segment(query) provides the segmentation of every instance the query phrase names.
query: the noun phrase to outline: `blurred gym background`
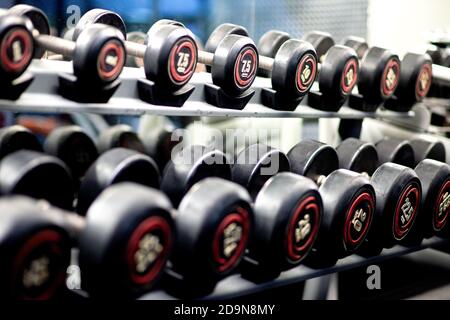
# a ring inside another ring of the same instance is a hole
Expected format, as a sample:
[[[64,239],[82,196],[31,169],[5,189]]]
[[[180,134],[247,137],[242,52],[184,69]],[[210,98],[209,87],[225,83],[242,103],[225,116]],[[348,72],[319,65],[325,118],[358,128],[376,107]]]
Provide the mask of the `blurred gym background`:
[[[128,24],[128,31],[140,30],[145,32],[157,19],[166,18],[179,20],[189,27],[204,42],[212,30],[222,22],[231,22],[245,26],[256,40],[266,31],[274,28],[288,32],[300,38],[306,31],[317,30],[329,32],[338,40],[350,34],[367,38],[371,45],[379,45],[403,52],[426,42],[429,31],[448,29],[449,23],[450,1],[446,0],[283,0],[276,1],[266,0],[109,0],[30,0],[22,1],[0,0],[0,7],[6,8],[18,3],[27,3],[41,8],[46,12],[58,34],[64,31],[67,21],[73,13],[69,7],[75,5],[80,8],[82,14],[92,8],[104,8],[118,12]]]
[[[369,44],[389,48],[401,56],[408,51],[425,52],[430,38],[430,32],[445,33],[450,25],[450,1],[446,0],[280,0],[169,0],[33,0],[18,1],[9,0],[0,0],[0,7],[8,8],[19,3],[30,4],[39,7],[48,15],[55,35],[63,35],[67,28],[77,23],[76,18],[93,8],[102,8],[112,10],[120,14],[127,24],[128,31],[147,31],[154,22],[163,18],[178,20],[182,22],[196,34],[204,44],[214,28],[225,21],[245,26],[256,42],[262,34],[271,29],[276,29],[288,32],[294,37],[300,38],[308,31],[317,30],[329,32],[338,43],[345,36],[352,35],[366,38]],[[235,119],[222,123],[222,127],[261,127],[280,128],[296,141],[300,135],[304,138],[317,137],[318,127],[316,122],[310,122],[297,119]],[[72,120],[61,118],[60,114],[52,117],[35,115],[30,119],[29,114],[15,115],[3,112],[0,116],[0,126],[11,124],[16,121],[32,129],[35,133],[44,135],[56,126]],[[106,118],[109,124],[128,123],[138,130],[140,119],[124,116]],[[186,127],[193,119],[177,119],[172,117],[170,120],[178,127]],[[201,130],[197,136],[208,136]],[[203,123],[211,119],[203,119]]]

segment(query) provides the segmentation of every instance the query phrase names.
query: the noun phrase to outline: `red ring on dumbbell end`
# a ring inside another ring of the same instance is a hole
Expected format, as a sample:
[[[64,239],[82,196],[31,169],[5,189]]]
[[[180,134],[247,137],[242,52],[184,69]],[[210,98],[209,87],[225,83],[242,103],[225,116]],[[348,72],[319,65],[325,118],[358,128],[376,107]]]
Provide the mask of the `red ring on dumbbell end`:
[[[169,55],[169,75],[171,79],[175,84],[180,85],[186,83],[192,76],[195,70],[195,66],[197,65],[197,52],[196,45],[191,39],[187,38],[183,38],[176,42]],[[184,72],[184,74],[180,74],[177,69],[178,59],[178,55],[183,49],[187,49],[189,51],[190,59],[187,67]]]
[[[436,231],[441,231],[445,226],[448,220],[450,212],[450,203],[444,212],[442,218],[439,218],[439,214],[441,206],[447,199],[448,202],[450,195],[450,179],[448,179],[443,185],[440,190],[437,199],[437,201],[433,215],[433,229]],[[447,196],[444,195],[447,193]]]
[[[415,219],[415,216],[418,210],[418,206],[421,196],[420,190],[415,182],[413,182],[405,188],[405,191],[403,191],[399,201],[397,204],[393,222],[393,235],[396,240],[402,240],[408,233],[412,224]],[[414,209],[408,222],[404,226],[399,225],[400,215],[402,206],[405,200],[409,195],[413,195],[415,198]]]
[[[315,78],[316,78],[317,62],[316,58],[311,54],[310,55],[309,53],[304,56],[303,56],[298,65],[296,72],[296,85],[297,89],[300,93],[304,93],[308,91],[311,87],[313,83]],[[310,65],[311,67],[311,71],[310,75],[306,81],[302,81],[302,74],[306,65],[307,66]]]
[[[372,219],[373,214],[375,206],[375,202],[372,195],[366,192],[364,192],[357,197],[346,214],[346,219],[344,225],[344,243],[347,251],[351,251],[356,250],[365,238],[368,232],[369,226]],[[362,230],[359,235],[356,239],[353,238],[351,232],[352,225],[352,221],[356,213],[357,209],[364,206],[368,209],[366,221]],[[366,202],[366,204],[363,203]]]
[[[431,86],[432,78],[432,68],[431,64],[427,63],[422,66],[417,79],[415,89],[416,87],[416,96],[417,100],[421,100],[427,95],[429,90]],[[428,78],[427,79],[424,87],[422,87],[422,78],[424,77]]]
[[[314,239],[315,239],[319,229],[319,208],[316,197],[310,196],[303,200],[297,207],[289,224],[287,229],[286,248],[287,254],[290,260],[296,262],[300,260],[303,256],[304,252],[308,252],[313,243]],[[295,231],[300,220],[302,218],[308,213],[312,213],[314,217],[313,218],[314,225],[311,231],[308,236],[307,240],[301,245],[294,241],[295,237]]]
[[[125,61],[125,51],[123,46],[116,40],[110,40],[103,46],[99,54],[98,59],[98,73],[101,79],[105,81],[112,81],[116,79],[120,74],[123,68]],[[107,70],[106,61],[107,57],[112,50],[117,58],[117,62],[115,66],[111,70]]]
[[[250,228],[249,215],[248,211],[241,207],[236,208],[236,212],[228,214],[221,222],[218,227],[214,235],[213,240],[212,252],[214,261],[217,265],[216,269],[218,273],[224,273],[232,269],[238,261],[242,256],[246,247],[248,241]],[[228,258],[223,257],[221,253],[221,244],[223,240],[223,234],[225,229],[232,223],[235,223],[242,227],[242,233],[241,238],[237,247],[232,255]]]
[[[257,53],[254,48],[246,46],[242,49],[237,58],[235,64],[234,70],[235,78],[235,82],[238,87],[242,89],[246,89],[253,81],[256,75],[257,67],[257,62],[258,60]],[[251,76],[248,76],[246,80],[242,79],[242,72],[241,63],[246,56],[250,56],[251,60],[251,69],[247,73]]]
[[[21,247],[14,259],[13,268],[12,285],[17,289],[17,280],[21,281],[19,287],[22,286],[23,271],[28,257],[35,251],[44,246],[49,246],[52,250],[51,255],[57,255],[61,256],[64,254],[61,249],[63,241],[62,235],[56,231],[47,229],[49,230],[42,230],[30,237]],[[49,277],[53,280],[51,284],[47,286],[46,290],[34,297],[26,296],[21,297],[21,299],[28,300],[47,300],[53,297],[58,288],[63,286],[66,274],[66,269],[62,270],[58,270],[58,272],[55,276],[51,275]]]
[[[33,43],[32,36],[25,30],[21,28],[12,28],[6,35],[1,45],[1,51],[0,55],[2,64],[4,68],[7,72],[21,72],[28,64],[32,58],[32,53]],[[8,51],[15,41],[19,41],[23,44],[23,48],[22,57],[16,62],[11,60],[8,55]]]
[[[341,79],[341,89],[342,93],[346,96],[351,92],[356,84],[358,77],[358,60],[354,58],[350,58],[344,67]],[[350,83],[347,84],[347,75],[352,71],[354,75],[350,82]]]
[[[383,95],[386,99],[392,96],[393,95],[398,84],[400,72],[400,62],[395,58],[391,58],[387,63],[384,69],[381,80],[381,86],[382,90],[381,90]],[[395,74],[395,79],[394,83],[390,86],[388,87],[386,83],[387,78],[389,70],[393,70]]]
[[[163,218],[159,216],[152,216],[142,221],[133,232],[129,239],[126,252],[126,256],[130,278],[133,283],[139,285],[145,285],[154,281],[164,267],[168,257],[173,240],[172,237],[171,229],[167,221]],[[159,254],[155,261],[151,265],[144,273],[141,273],[136,270],[137,266],[135,259],[135,255],[139,249],[140,241],[149,233],[158,237],[163,246],[163,250]]]

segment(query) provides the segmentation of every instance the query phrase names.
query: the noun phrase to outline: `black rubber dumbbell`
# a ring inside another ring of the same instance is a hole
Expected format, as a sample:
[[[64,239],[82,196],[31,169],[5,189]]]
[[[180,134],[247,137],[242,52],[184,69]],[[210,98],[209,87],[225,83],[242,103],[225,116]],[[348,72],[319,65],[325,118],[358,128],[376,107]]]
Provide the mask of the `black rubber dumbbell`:
[[[184,28],[175,25],[161,24],[156,28],[152,28],[151,39],[146,40],[146,44],[142,44],[135,42],[125,41],[125,47],[128,55],[144,59],[144,67],[146,78],[156,84],[159,90],[170,92],[179,90],[185,86],[194,74],[198,56],[196,44],[190,33]],[[96,24],[106,24],[119,29],[125,38],[126,36],[126,25],[120,16],[116,13],[112,11],[101,9],[92,9],[83,15],[75,28],[73,39],[75,40],[82,34],[84,29]]]
[[[76,210],[80,215],[84,215],[98,195],[109,186],[122,182],[131,182],[154,188],[160,187],[160,174],[155,161],[146,155],[133,150],[121,148],[114,148],[98,156],[100,157],[90,166],[81,182],[76,206]]]
[[[308,105],[326,111],[338,111],[347,100],[358,81],[360,69],[357,53],[352,49],[348,47],[339,45],[335,45],[331,35],[323,32],[311,32],[304,35],[303,40],[310,42],[317,51],[320,64],[319,76],[318,80],[319,86],[319,91],[313,91],[308,96]]]
[[[238,154],[232,168],[233,180],[245,187],[250,193],[254,200],[254,234],[250,241],[248,250],[240,271],[244,277],[255,280],[264,280],[276,278],[283,271],[297,266],[308,254],[313,246],[318,233],[322,215],[322,201],[316,185],[312,180],[289,172],[290,164],[286,155],[279,150],[262,144],[254,144],[245,149]]]
[[[38,50],[35,48],[32,34],[33,28],[30,20],[26,17],[19,17],[15,15],[8,14],[8,10],[0,13],[0,37],[2,45],[1,48],[1,62],[0,73],[2,81],[6,82],[14,80],[24,73],[31,62],[34,55]]]
[[[140,137],[145,147],[146,153],[155,160],[162,173],[165,167],[172,157],[172,153],[175,148],[185,147],[185,142],[182,133],[177,130],[171,123],[166,123],[161,126],[157,126],[154,128],[149,128],[141,131]]]
[[[60,160],[55,157],[31,150],[19,150],[5,156],[0,162],[0,195],[6,195],[17,194],[26,195],[38,199],[45,199],[54,205],[64,209],[72,209],[74,198],[74,187],[73,180],[68,167]]]
[[[394,138],[380,140],[376,145],[379,154],[383,154],[380,158],[380,164],[389,161],[413,168],[420,180],[422,185],[422,209],[417,215],[416,221],[412,227],[406,239],[406,244],[417,245],[425,238],[429,238],[435,235],[442,235],[448,222],[450,211],[450,167],[445,161],[446,155],[444,146],[440,141],[432,142],[420,139],[416,139],[411,142]]]
[[[405,70],[403,70],[403,60],[401,64],[398,56],[383,48],[377,47],[369,47],[367,43],[363,38],[355,37],[348,37],[343,40],[343,45],[356,49],[361,60],[360,77],[358,81],[358,94],[353,94],[349,99],[349,107],[363,111],[373,112],[385,101],[393,97],[397,89],[402,100],[405,98],[405,90],[410,90],[410,84],[416,81],[415,79],[411,80],[412,72],[416,72],[416,69],[422,66],[412,59],[408,58],[404,59],[405,65]],[[400,89],[400,81],[404,81]],[[397,111],[405,111],[399,109]]]
[[[350,138],[343,141],[336,149],[339,156],[339,162],[341,167],[354,171],[363,173],[371,177],[370,181],[375,190],[376,198],[376,207],[375,214],[372,225],[366,240],[361,247],[360,254],[367,256],[379,254],[385,248],[389,248],[398,243],[402,243],[410,231],[421,208],[422,188],[419,178],[416,173],[412,169],[405,166],[390,162],[384,163],[379,166],[379,156],[384,152],[378,151],[374,144],[364,142],[354,138]]]
[[[42,151],[42,147],[39,141],[35,135],[31,131],[24,127],[20,125],[12,125],[14,126],[5,127],[0,129],[0,159],[2,159],[6,156],[16,151],[25,150]]]
[[[124,148],[133,150],[137,151],[141,153],[145,153],[146,149],[143,142],[139,137],[133,130],[129,125],[119,124],[111,127],[107,129],[102,131],[98,137],[97,142],[97,146],[99,153],[103,153],[113,148]]]
[[[207,71],[211,73],[213,84],[221,89],[225,95],[232,97],[252,98],[253,92],[248,91],[254,81],[258,67],[259,59],[257,50],[253,40],[249,38],[246,32],[241,32],[224,27],[229,24],[226,24],[215,29],[208,40],[204,50],[199,51],[199,62],[207,66]],[[176,24],[183,27],[185,26],[179,22],[171,20],[161,20],[156,23],[169,24]],[[152,33],[150,28],[149,34]]]
[[[304,140],[293,147],[287,154],[291,164],[292,172],[311,178],[319,185],[319,190],[323,203],[323,216],[319,231],[318,237],[311,252],[305,260],[305,264],[314,267],[320,267],[332,265],[339,259],[357,251],[364,241],[371,227],[377,202],[374,188],[366,176],[346,169],[339,169],[339,159],[336,150],[330,146],[314,140]]]
[[[253,220],[253,213],[250,196],[241,186],[217,177],[231,179],[230,166],[225,154],[217,150],[209,150],[201,146],[187,146],[177,152],[177,156],[168,163],[164,172],[161,188],[178,208],[175,221],[178,236],[175,243],[175,249],[165,283],[165,287],[174,294],[194,296],[211,292],[217,281],[234,271],[241,260],[252,230]],[[88,206],[94,195],[100,191],[114,179],[121,181],[121,177],[115,178],[121,171],[126,179],[146,185],[155,184],[157,175],[148,173],[156,171],[156,165],[151,169],[138,166],[138,163],[132,163],[134,175],[126,171],[126,161],[119,162],[117,152],[134,154],[126,158],[130,161],[141,158],[147,157],[134,151],[123,149],[113,149],[103,154],[88,171],[81,187],[79,199],[79,213],[83,212],[84,202]]]
[[[232,182],[216,177],[208,177],[194,184],[184,196],[179,206],[175,219],[177,234],[174,250],[163,287],[172,294],[183,297],[196,297],[211,292],[219,280],[234,272],[240,264],[250,238],[253,233],[253,208],[249,194],[244,188]]]
[[[151,289],[163,271],[174,241],[174,227],[172,217],[173,209],[168,199],[160,191],[129,183],[124,183],[113,186],[104,192],[94,201],[85,218],[50,206],[47,202],[37,201],[21,196],[0,199],[0,208],[6,212],[0,219],[5,227],[0,231],[1,236],[0,245],[2,273],[1,280],[3,290],[0,295],[24,299],[45,299],[53,297],[64,289],[66,272],[69,265],[71,246],[78,247],[82,289],[88,292],[91,297],[136,297]]]
[[[122,33],[115,29],[103,24],[99,24],[94,26],[87,26],[83,32],[77,33],[76,42],[71,41],[49,35],[49,30],[39,27],[44,24],[49,25],[47,17],[43,11],[35,7],[20,4],[13,7],[8,11],[10,14],[28,17],[33,24],[33,37],[38,46],[44,49],[72,58],[74,77],[68,75],[60,79],[60,90],[63,95],[72,99],[83,102],[88,101],[93,101],[106,102],[119,85],[118,78],[125,64],[126,56]],[[79,89],[84,89],[86,93],[75,92]],[[88,97],[84,95],[89,91]]]
[[[388,109],[401,112],[408,112],[414,104],[423,100],[427,95],[430,89],[432,82],[432,61],[430,56],[426,54],[406,53],[402,60],[400,76],[398,85],[393,96],[384,103],[384,107]]]
[[[54,129],[47,137],[44,144],[44,150],[47,154],[52,155],[62,160],[70,170],[75,183],[75,187],[78,188],[80,180],[85,174],[90,165],[97,159],[98,155],[97,147],[89,135],[79,126],[71,125],[73,126],[65,126]]]
[[[124,148],[134,150],[149,155],[157,164],[161,172],[162,172],[166,164],[169,162],[172,155],[172,150],[177,146],[182,146],[183,144],[182,137],[178,136],[173,127],[169,126],[165,126],[161,128],[150,129],[141,134],[141,136],[134,132],[130,126],[121,124],[111,127],[101,132],[98,138],[97,145],[99,152],[102,153],[114,148]]]
[[[285,110],[294,110],[302,99],[309,91],[313,83],[317,73],[317,58],[315,50],[309,43],[300,40],[288,39],[278,47],[277,52],[271,56],[260,54],[259,59],[258,71],[263,72],[271,77],[271,88],[263,88],[261,98],[263,104],[274,109]],[[236,34],[248,36],[248,32],[244,27],[232,24],[222,24],[215,29],[208,40],[205,47],[207,51],[212,52],[226,35],[232,34]]]
[[[174,155],[167,164],[164,170],[161,184],[161,188],[168,196],[171,200],[174,206],[178,206],[184,195],[194,184],[203,179],[209,177],[218,177],[227,180],[231,180],[231,168],[229,160],[226,154],[218,150],[199,145],[188,145],[174,150]]]

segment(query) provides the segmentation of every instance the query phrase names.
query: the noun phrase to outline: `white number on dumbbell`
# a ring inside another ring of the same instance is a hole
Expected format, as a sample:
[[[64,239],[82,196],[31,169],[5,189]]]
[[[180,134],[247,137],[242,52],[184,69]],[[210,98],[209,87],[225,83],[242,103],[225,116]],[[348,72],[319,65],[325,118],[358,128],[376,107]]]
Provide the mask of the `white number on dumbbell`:
[[[308,234],[309,234],[311,230],[310,215],[308,214],[306,214],[303,219],[298,222],[298,226],[295,230],[295,235],[296,241],[297,243],[306,238]]]
[[[302,82],[306,82],[308,81],[310,77],[312,72],[310,66],[308,65],[306,65],[301,74],[301,78]]]
[[[367,216],[366,212],[362,209],[358,209],[360,210],[357,210],[353,218],[351,223],[353,224],[354,229],[358,232],[362,231],[363,223],[366,220]]]
[[[105,60],[106,64],[111,65],[109,66],[115,67],[118,63],[118,57],[114,55],[107,55]]]
[[[439,206],[439,213],[438,215],[439,217],[445,213],[450,205],[450,194],[447,192],[445,192],[444,196],[443,194],[443,199]]]
[[[247,75],[251,70],[251,65],[252,61],[250,60],[243,60],[242,62],[242,66],[241,71],[243,74],[243,76],[247,76]]]
[[[178,54],[177,71],[180,73],[184,73],[186,69],[189,65],[190,54],[189,53],[179,52]]]
[[[233,254],[236,249],[237,248],[242,236],[242,227],[234,223],[229,224],[224,230],[223,250],[225,257],[229,258]]]
[[[396,74],[392,68],[391,67],[388,71],[386,79],[386,84],[387,88],[391,89],[394,85],[396,81]]]
[[[403,213],[401,217],[401,220],[402,224],[406,224],[410,219],[414,210],[414,209],[409,199],[410,198],[406,198],[405,202],[402,206],[401,209]]]
[[[135,254],[136,267],[136,271],[140,273],[144,272],[158,257],[158,256],[163,250],[163,246],[160,242],[160,238],[152,234],[146,234],[139,242],[139,248]]]
[[[25,288],[37,287],[43,285],[49,279],[50,275],[49,267],[50,261],[48,257],[44,256],[34,260],[30,263],[29,268],[25,269],[23,276],[23,284]]]
[[[17,62],[21,60],[23,56],[22,48],[21,43],[20,41],[14,41],[12,45],[12,49],[13,57],[14,62]]]

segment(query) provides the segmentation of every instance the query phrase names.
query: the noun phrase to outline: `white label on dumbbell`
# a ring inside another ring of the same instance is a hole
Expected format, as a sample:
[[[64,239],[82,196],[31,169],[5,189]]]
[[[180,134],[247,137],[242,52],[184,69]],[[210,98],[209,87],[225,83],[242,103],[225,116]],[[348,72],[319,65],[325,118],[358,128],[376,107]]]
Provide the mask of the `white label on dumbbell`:
[[[117,66],[118,62],[118,56],[112,55],[107,55],[105,59],[105,63],[108,65],[112,66],[113,68]]]
[[[450,194],[447,192],[446,191],[442,198],[442,200],[439,206],[439,211],[438,216],[441,217],[447,210],[450,205]]]
[[[177,68],[177,72],[184,74],[186,70],[186,69],[189,65],[190,61],[190,54],[188,53],[183,52],[179,52],[178,55]]]
[[[13,61],[16,62],[20,61],[23,57],[23,53],[21,41],[19,40],[17,40],[13,42],[12,47]]]
[[[362,209],[358,209],[360,210],[357,210],[353,218],[351,223],[356,231],[359,232],[362,230],[363,224],[367,217],[367,213]]]
[[[354,79],[355,74],[355,70],[352,68],[350,68],[346,74],[345,76],[346,78],[346,84],[348,85],[352,83]]]
[[[24,270],[23,277],[22,281],[25,288],[29,288],[42,286],[43,284],[47,282],[50,276],[49,266],[50,262],[49,258],[45,256],[40,257],[40,258],[32,260],[28,268]]]
[[[389,68],[386,78],[386,86],[389,90],[390,89],[395,85],[396,81],[396,72],[392,69],[394,68]]]
[[[244,60],[242,61],[241,76],[244,78],[248,77],[248,74],[251,70],[252,65],[252,61],[250,60]]]
[[[228,258],[232,256],[238,245],[242,237],[242,227],[239,225],[235,223],[231,223],[231,224],[227,226],[224,230],[223,250],[224,256]]]
[[[298,243],[307,237],[311,231],[310,215],[306,214],[302,220],[298,221],[297,227],[295,230],[295,234],[296,242]]]
[[[136,270],[138,273],[142,273],[146,271],[149,266],[157,259],[159,255],[163,250],[163,246],[160,241],[159,237],[156,236],[148,232],[139,242],[139,247],[134,256],[136,264]]]
[[[405,199],[405,203],[401,206],[401,209],[403,213],[400,218],[402,224],[406,224],[410,219],[414,210],[409,198],[408,197]]]
[[[308,81],[310,77],[312,72],[310,67],[307,63],[302,71],[301,75],[301,79],[303,83],[304,83]]]
[[[421,92],[422,91],[426,89],[430,80],[430,74],[427,72],[423,72],[420,74],[419,83]]]

